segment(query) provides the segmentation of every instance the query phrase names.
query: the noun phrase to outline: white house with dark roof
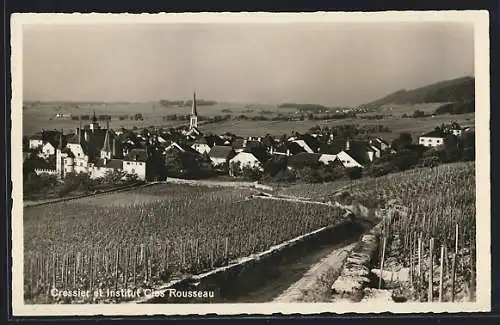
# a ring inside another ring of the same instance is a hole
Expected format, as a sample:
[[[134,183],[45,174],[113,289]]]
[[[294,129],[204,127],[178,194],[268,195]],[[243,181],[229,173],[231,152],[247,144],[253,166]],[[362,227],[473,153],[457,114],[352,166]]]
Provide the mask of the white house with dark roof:
[[[235,172],[234,167],[235,169],[237,165],[241,169],[245,167],[256,169],[262,171],[264,170],[262,162],[254,155],[252,153],[246,152],[240,152],[235,156],[231,159],[229,161],[229,172],[230,176],[234,176]]]
[[[432,131],[424,134],[419,137],[419,144],[423,146],[430,147],[437,147],[443,145],[445,141],[446,135],[443,131],[439,129],[436,129]]]
[[[236,153],[231,146],[221,146],[215,145],[217,146],[212,147],[208,154],[213,166],[217,168],[219,166],[226,165],[236,154]]]

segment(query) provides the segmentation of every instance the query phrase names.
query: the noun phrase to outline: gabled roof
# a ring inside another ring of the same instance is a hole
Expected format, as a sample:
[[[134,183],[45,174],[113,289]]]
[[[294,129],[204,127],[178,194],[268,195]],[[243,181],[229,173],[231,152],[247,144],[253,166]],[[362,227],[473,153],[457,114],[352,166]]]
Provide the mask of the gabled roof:
[[[431,131],[427,133],[421,135],[420,137],[426,137],[441,138],[445,138],[446,136],[446,135],[443,131],[439,129],[438,131],[437,129],[432,131]]]
[[[95,163],[95,166],[98,167],[103,167],[117,169],[123,169],[123,160],[121,159],[106,159],[98,158]]]
[[[275,151],[277,152],[281,152],[286,153],[288,149],[289,151],[290,149],[290,154],[294,155],[302,152],[306,152],[304,148],[301,147],[301,146],[294,142],[287,142],[278,146]]]
[[[233,140],[232,144],[232,148],[236,150],[237,149],[243,149],[244,147],[244,143],[245,139],[241,138],[237,138]]]
[[[299,135],[299,139],[304,141],[309,147],[314,152],[318,152],[318,150],[321,146],[321,142],[316,138],[309,134]]]
[[[262,145],[261,146],[247,147],[242,151],[253,154],[259,161],[264,162],[268,160],[271,156],[268,152],[266,147]]]
[[[370,163],[370,159],[368,155],[368,152],[360,149],[361,148],[353,148],[355,149],[346,150],[342,150],[346,153],[351,157],[357,162],[362,165],[366,165],[366,164]]]
[[[132,149],[128,154],[125,160],[138,161],[144,162],[147,161],[148,157],[148,155],[146,149]]]
[[[345,142],[340,141],[336,141],[331,143],[322,145],[320,149],[320,153],[325,154],[331,154],[335,155],[339,153],[341,151],[345,149]]]
[[[64,153],[68,155],[68,157],[74,158],[75,157],[73,153],[70,149],[66,147],[67,148],[62,149],[61,152],[62,153]]]
[[[387,146],[389,146],[389,143],[387,142],[383,139],[378,137],[378,138],[375,139],[376,141],[381,143]]]
[[[210,158],[221,158],[228,159],[232,158],[235,154],[234,149],[230,146],[216,146],[212,147],[208,154]]]
[[[319,162],[319,158],[321,157],[321,154],[313,153],[303,152],[289,157],[287,162],[287,166],[296,168],[297,167],[301,167],[305,165],[313,165]]]
[[[262,163],[263,162],[254,155],[254,154],[247,152],[242,151],[234,156],[231,160],[231,161],[236,160],[243,160],[241,159],[250,160],[254,160],[258,161]]]

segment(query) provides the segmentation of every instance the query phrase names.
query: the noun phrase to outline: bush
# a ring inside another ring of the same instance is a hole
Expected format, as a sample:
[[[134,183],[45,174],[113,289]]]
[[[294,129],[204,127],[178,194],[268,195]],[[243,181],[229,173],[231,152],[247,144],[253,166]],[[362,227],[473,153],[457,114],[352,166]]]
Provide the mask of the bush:
[[[358,179],[362,177],[362,168],[360,167],[354,167],[350,168],[346,168],[346,173],[350,180]]]
[[[303,182],[310,183],[316,183],[321,182],[321,179],[320,179],[316,170],[310,167],[303,167],[305,168],[297,169],[295,173],[297,178],[298,179]]]
[[[274,175],[273,180],[277,182],[292,182],[296,180],[296,177],[294,173],[287,169],[282,169]]]

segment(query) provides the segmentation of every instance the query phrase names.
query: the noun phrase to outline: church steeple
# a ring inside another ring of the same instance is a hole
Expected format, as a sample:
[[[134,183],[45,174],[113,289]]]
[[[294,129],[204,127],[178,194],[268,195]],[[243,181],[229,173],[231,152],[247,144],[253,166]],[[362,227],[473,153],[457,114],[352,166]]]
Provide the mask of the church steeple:
[[[197,109],[196,96],[196,92],[194,92],[193,95],[192,108],[190,120],[190,129],[196,128],[198,127],[197,120]]]
[[[112,152],[111,147],[110,132],[108,128],[106,131],[105,138],[104,142],[103,147],[101,150],[101,158],[106,158],[110,159],[111,157]]]
[[[97,118],[95,113],[95,109],[94,108],[93,114],[90,125],[90,130],[91,128],[92,132],[97,129],[99,128],[99,123],[98,125]]]

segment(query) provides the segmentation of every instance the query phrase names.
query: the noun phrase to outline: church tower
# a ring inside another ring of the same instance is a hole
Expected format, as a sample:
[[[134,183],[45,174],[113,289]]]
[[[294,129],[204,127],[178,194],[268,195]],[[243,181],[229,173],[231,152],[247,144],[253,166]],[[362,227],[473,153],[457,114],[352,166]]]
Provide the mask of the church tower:
[[[93,132],[97,129],[99,128],[99,123],[97,122],[97,118],[95,112],[95,110],[94,110],[90,125],[90,130]]]
[[[111,159],[112,154],[111,143],[109,127],[106,131],[105,138],[104,142],[103,147],[101,150],[101,155],[100,155],[102,159]]]
[[[197,128],[198,126],[197,121],[198,123],[197,110],[196,97],[196,93],[194,92],[193,94],[192,109],[190,120],[190,129]]]

